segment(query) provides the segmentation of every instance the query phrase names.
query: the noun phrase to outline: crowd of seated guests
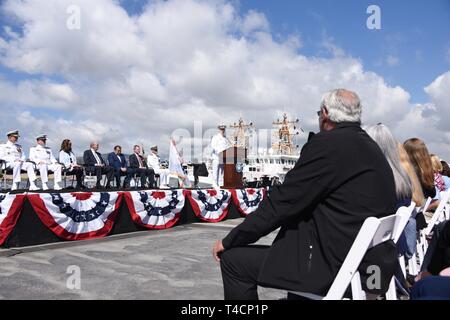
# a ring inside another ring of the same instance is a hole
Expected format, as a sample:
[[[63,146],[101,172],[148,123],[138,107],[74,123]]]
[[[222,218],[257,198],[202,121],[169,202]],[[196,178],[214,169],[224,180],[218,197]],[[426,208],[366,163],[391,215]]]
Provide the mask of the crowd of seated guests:
[[[406,140],[403,145],[396,142],[389,129],[381,124],[367,128],[367,132],[377,143],[386,157],[393,171],[396,187],[398,206],[408,206],[411,200],[419,207],[423,206],[426,198],[430,197],[434,200],[427,209],[432,212],[439,205],[440,193],[450,189],[449,168],[445,161],[441,161],[437,155],[430,154],[424,142],[416,138]],[[430,242],[420,273],[412,282],[416,282],[412,287],[410,293],[411,299],[450,299],[450,224],[446,221],[434,227],[433,237]],[[428,225],[423,214],[418,213],[414,210],[397,244],[398,253],[408,259],[411,258],[416,249],[417,232]],[[403,274],[398,271],[395,276],[400,279]],[[402,278],[401,284],[409,285]]]

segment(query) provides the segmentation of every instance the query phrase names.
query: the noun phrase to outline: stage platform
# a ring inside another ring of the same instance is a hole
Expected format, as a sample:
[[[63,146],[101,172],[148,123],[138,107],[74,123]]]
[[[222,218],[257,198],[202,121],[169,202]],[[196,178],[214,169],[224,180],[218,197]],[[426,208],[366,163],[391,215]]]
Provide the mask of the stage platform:
[[[147,230],[157,230],[167,229],[177,226],[196,222],[205,223],[217,223],[224,220],[240,218],[252,213],[259,205],[267,195],[266,189],[249,189],[169,189],[135,190],[91,190],[87,191],[67,190],[57,192],[49,191],[0,193],[0,245],[4,248],[24,247],[50,243],[79,240],[87,240]]]

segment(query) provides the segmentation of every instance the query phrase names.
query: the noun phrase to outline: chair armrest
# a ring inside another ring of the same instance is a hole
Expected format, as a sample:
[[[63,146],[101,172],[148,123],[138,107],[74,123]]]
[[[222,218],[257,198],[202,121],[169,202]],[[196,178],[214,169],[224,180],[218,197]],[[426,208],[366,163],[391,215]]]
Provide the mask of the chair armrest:
[[[27,159],[26,162],[28,162],[32,164],[33,164],[35,172],[37,169],[37,164],[33,161],[32,161],[29,159]]]

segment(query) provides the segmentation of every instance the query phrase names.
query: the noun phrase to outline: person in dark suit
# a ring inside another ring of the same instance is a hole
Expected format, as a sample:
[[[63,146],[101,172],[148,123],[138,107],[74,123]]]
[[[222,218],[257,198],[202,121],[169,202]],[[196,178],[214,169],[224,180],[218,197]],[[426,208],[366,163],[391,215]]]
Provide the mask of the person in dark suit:
[[[133,170],[129,169],[127,166],[127,162],[124,155],[122,153],[122,147],[118,145],[114,147],[114,151],[108,155],[108,164],[114,168],[114,174],[116,181],[116,186],[120,188],[120,181],[121,176],[125,176],[123,187],[125,188],[129,186],[130,181],[132,177]]]
[[[106,164],[101,155],[98,151],[100,145],[96,142],[92,142],[90,145],[90,149],[85,151],[83,155],[84,164],[86,168],[86,173],[95,173],[97,177],[97,181],[96,188],[100,189],[102,188],[101,183],[102,175],[105,174],[107,178],[106,188],[110,188],[110,184],[112,179],[114,175],[114,169],[110,166]]]
[[[140,155],[141,149],[139,145],[135,145],[133,151],[135,152],[129,156],[129,160],[130,168],[132,168],[136,174],[140,177],[141,181],[141,187],[145,187],[147,183],[148,178],[148,185],[151,189],[154,185],[154,169],[149,168],[143,156]]]
[[[225,299],[257,299],[257,285],[282,289],[325,295],[338,272],[365,219],[372,216],[380,218],[395,213],[396,195],[393,173],[384,155],[376,143],[360,127],[361,107],[359,97],[354,93],[341,88],[325,94],[318,112],[320,133],[316,134],[304,145],[299,159],[295,166],[286,176],[282,185],[273,187],[270,196],[264,199],[259,208],[236,227],[222,240],[218,240],[213,247],[213,257],[220,262]],[[379,294],[387,290],[396,266],[397,252],[394,242],[386,242],[369,250],[363,261],[363,265],[377,265],[381,269],[379,290],[371,290],[364,286],[366,282],[362,280],[364,289],[371,293]],[[280,231],[271,246],[248,246],[280,227]],[[368,276],[365,269],[360,271],[363,279]]]

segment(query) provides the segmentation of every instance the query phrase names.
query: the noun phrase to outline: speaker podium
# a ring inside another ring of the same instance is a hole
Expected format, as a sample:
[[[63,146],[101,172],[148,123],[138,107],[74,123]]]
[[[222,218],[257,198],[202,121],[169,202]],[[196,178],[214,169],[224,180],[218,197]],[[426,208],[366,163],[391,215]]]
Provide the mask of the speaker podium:
[[[243,184],[242,180],[243,176],[242,170],[244,165],[247,158],[247,149],[238,147],[230,147],[219,154],[219,158],[220,164],[224,164],[224,188],[242,188]]]

